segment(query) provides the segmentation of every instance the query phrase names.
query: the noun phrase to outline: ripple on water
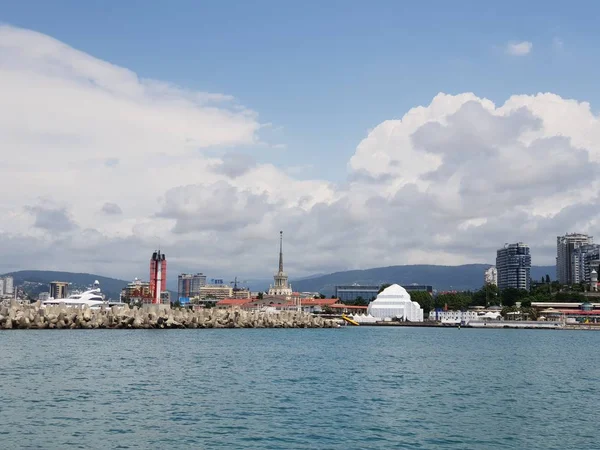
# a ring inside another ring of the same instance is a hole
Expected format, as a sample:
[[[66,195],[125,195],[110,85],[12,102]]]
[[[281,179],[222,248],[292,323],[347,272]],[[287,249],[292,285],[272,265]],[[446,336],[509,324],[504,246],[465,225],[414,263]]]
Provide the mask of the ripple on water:
[[[600,398],[594,387],[598,378],[600,333],[555,332],[547,333],[530,330],[490,330],[388,329],[362,327],[342,330],[180,330],[158,332],[115,330],[0,332],[0,372],[3,384],[0,414],[2,448],[229,448],[252,449],[304,448],[335,449],[362,448],[449,449],[570,449],[596,449],[596,411]]]

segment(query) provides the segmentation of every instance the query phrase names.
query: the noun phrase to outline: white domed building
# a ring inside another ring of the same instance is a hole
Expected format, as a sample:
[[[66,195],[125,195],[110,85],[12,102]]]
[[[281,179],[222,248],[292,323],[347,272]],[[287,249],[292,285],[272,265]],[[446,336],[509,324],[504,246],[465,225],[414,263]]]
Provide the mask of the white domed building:
[[[423,310],[417,302],[411,301],[410,295],[404,288],[397,284],[393,284],[378,294],[377,298],[368,305],[367,314],[380,319],[390,319],[397,318],[412,322],[423,322]]]

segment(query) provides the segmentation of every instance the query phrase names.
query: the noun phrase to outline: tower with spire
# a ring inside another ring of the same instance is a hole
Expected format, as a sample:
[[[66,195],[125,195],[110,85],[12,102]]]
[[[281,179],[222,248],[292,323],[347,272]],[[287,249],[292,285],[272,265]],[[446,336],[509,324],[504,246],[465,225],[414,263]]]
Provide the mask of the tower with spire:
[[[283,253],[282,249],[283,235],[283,231],[280,231],[280,242],[279,261],[279,265],[278,272],[274,276],[274,284],[270,286],[268,294],[278,296],[287,296],[292,295],[292,289],[288,282],[288,275],[284,272],[283,263]]]

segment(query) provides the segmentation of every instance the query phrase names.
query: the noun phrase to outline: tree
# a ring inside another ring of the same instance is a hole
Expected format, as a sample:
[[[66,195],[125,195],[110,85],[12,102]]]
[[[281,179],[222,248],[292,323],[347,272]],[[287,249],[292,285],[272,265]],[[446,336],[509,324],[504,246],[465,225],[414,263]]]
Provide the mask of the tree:
[[[323,294],[319,294],[319,298],[321,299],[325,299],[327,297]]]
[[[551,282],[550,277],[547,273],[545,276],[545,281],[548,285]]]
[[[416,302],[420,305],[424,312],[424,314],[428,314],[434,307],[434,303],[433,298],[431,294],[425,291],[414,291],[410,292],[411,300]]]
[[[263,292],[259,292],[257,296],[258,299],[263,299],[264,295],[263,296]]]
[[[516,302],[521,300],[521,299],[526,297],[530,294],[526,290],[522,289],[510,288],[505,288],[501,293],[502,305],[506,307],[510,307],[514,306]]]
[[[486,283],[481,289],[472,294],[472,299],[471,306],[482,306],[497,305],[499,302],[498,293],[499,295],[499,290],[497,286],[490,283]]]
[[[581,303],[585,302],[586,298],[582,293],[576,292],[559,292],[555,294],[554,300],[557,302],[581,302]]]
[[[349,303],[356,306],[367,306],[367,304],[366,300],[364,300],[362,296],[359,296],[352,302]]]
[[[471,303],[472,299],[470,293],[459,292],[457,293],[446,293],[438,295],[435,299],[434,306],[441,308],[446,307],[450,310],[466,310]]]

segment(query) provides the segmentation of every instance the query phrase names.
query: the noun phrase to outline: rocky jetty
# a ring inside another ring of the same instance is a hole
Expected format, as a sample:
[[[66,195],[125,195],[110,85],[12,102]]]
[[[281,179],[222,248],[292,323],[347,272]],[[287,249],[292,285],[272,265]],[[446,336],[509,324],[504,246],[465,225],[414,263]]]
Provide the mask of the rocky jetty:
[[[115,306],[97,309],[56,306],[41,307],[40,303],[22,304],[13,301],[10,305],[0,306],[0,329],[154,329],[189,328],[329,328],[338,326],[336,322],[306,313],[293,311],[284,311],[277,313],[269,313],[254,311],[209,309],[194,311],[187,309],[172,309],[166,305],[145,305],[141,307]]]

